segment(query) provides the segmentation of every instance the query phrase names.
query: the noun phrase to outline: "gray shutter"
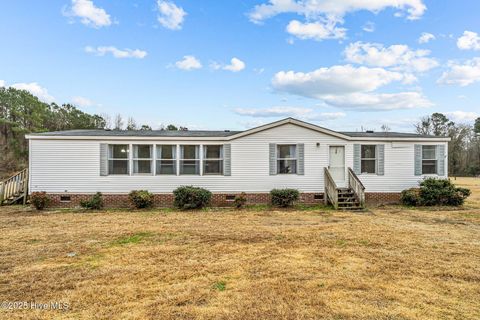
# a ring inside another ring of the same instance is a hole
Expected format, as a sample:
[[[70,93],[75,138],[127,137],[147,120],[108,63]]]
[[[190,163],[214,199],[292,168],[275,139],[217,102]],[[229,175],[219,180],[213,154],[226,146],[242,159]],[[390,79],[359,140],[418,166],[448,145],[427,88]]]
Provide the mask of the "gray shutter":
[[[384,175],[384,171],[385,153],[385,146],[384,144],[380,144],[376,146],[376,150],[377,156],[376,154],[377,162],[377,175]]]
[[[100,175],[103,176],[107,176],[108,174],[108,144],[101,143],[100,146]]]
[[[227,176],[231,176],[231,144],[224,144],[223,147],[224,166],[224,175]]]
[[[437,174],[440,176],[444,176],[445,174],[445,145],[437,145],[436,148],[436,157],[438,162],[437,169]]]
[[[422,145],[416,144],[414,146],[414,168],[415,166],[414,172],[416,176],[418,176],[422,174]]]
[[[276,151],[276,144],[272,143],[270,143],[269,146],[269,174],[271,175],[275,175],[277,174],[277,170]]]
[[[297,174],[300,175],[304,175],[304,156],[305,154],[304,149],[304,145],[302,142],[301,144],[297,144],[297,158],[298,156],[297,163]]]
[[[356,174],[360,174],[361,172],[361,149],[360,144],[354,144],[353,147],[353,170],[355,173]]]

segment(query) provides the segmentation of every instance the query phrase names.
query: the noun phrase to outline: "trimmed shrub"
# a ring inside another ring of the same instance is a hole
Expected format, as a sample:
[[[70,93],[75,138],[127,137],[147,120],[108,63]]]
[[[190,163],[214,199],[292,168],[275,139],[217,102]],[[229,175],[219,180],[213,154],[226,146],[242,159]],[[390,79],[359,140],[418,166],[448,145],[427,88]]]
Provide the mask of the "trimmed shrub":
[[[134,190],[129,193],[129,200],[133,207],[139,209],[152,207],[154,202],[154,195],[148,191],[146,190]]]
[[[420,204],[420,197],[419,192],[420,194],[420,189],[418,188],[412,188],[404,190],[401,193],[401,199],[400,199],[403,204],[409,206],[416,206]]]
[[[463,204],[465,199],[470,195],[470,189],[456,187],[450,180],[446,179],[427,178],[420,183],[420,188],[413,188],[402,191],[401,200],[404,205],[417,206],[459,206]]]
[[[42,210],[44,209],[50,204],[51,200],[47,195],[46,192],[33,192],[30,196],[30,201],[33,206],[38,210]]]
[[[245,192],[243,192],[240,194],[235,196],[234,201],[234,206],[238,209],[242,208],[246,205],[247,201],[247,197]]]
[[[98,210],[103,208],[103,201],[102,194],[99,192],[97,192],[91,199],[82,201],[80,202],[80,206],[86,209],[94,210]]]
[[[294,202],[298,200],[299,198],[299,191],[296,189],[274,189],[270,191],[272,205],[280,207],[285,207],[292,206]]]
[[[177,208],[186,210],[189,209],[198,209],[207,206],[210,202],[212,194],[210,191],[203,188],[190,186],[182,186],[173,191],[174,195],[174,204]]]
[[[470,195],[470,190],[463,188],[457,188],[451,181],[447,179],[443,179],[427,178],[420,183],[420,204],[427,206],[441,205],[454,206],[458,206],[463,204],[465,199]]]

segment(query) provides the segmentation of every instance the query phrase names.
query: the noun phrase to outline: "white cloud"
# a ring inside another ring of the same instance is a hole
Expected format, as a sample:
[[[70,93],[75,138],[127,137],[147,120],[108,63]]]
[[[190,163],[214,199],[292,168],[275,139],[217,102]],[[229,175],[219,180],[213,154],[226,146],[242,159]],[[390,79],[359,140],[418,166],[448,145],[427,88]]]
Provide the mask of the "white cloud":
[[[113,46],[100,46],[95,48],[90,46],[85,47],[85,52],[97,55],[98,56],[104,56],[109,53],[116,58],[133,58],[142,59],[147,56],[147,52],[142,50],[136,49],[135,50],[129,49],[125,49],[121,50]]]
[[[471,122],[475,121],[479,116],[480,118],[480,114],[479,114],[475,112],[462,111],[458,110],[458,111],[447,112],[443,113],[449,117],[447,118],[449,118],[455,122]]]
[[[49,94],[47,89],[43,87],[41,87],[38,83],[34,82],[30,82],[32,83],[17,83],[10,86],[11,87],[21,90],[25,90],[29,92],[33,95],[39,98],[39,100],[49,103],[54,102],[55,98]],[[3,82],[3,85],[5,85],[5,82]]]
[[[214,61],[210,63],[210,67],[214,70],[220,70],[220,69],[234,72],[238,72],[243,70],[244,68],[245,70],[246,65],[243,61],[235,57],[234,57],[230,60],[230,64],[226,65],[222,64],[219,63]],[[264,71],[262,68],[260,73]]]
[[[79,96],[76,96],[71,98],[71,100],[73,104],[81,107],[90,107],[95,105],[95,103],[91,100],[87,98]]]
[[[430,42],[431,40],[435,40],[436,39],[435,35],[431,34],[432,33],[423,32],[419,38],[418,41],[418,43],[422,44]]]
[[[468,31],[464,31],[463,36],[459,37],[457,41],[457,47],[462,50],[480,50],[480,37],[476,32]]]
[[[375,30],[375,23],[374,23],[370,21],[366,22],[362,28],[365,32],[374,32]]]
[[[449,62],[449,70],[445,71],[437,81],[437,83],[451,85],[455,85],[466,86],[471,84],[480,80],[480,57],[478,57],[468,60],[463,64],[459,64],[455,62]]]
[[[346,29],[337,27],[335,21],[311,22],[303,23],[297,20],[293,20],[286,26],[286,31],[290,34],[304,40],[308,39],[312,39],[318,41],[326,39],[344,39],[346,35]]]
[[[344,52],[347,61],[359,64],[364,64],[369,66],[382,67],[389,67],[395,70],[402,70],[412,72],[425,72],[439,65],[435,59],[427,57],[431,52],[427,50],[412,50],[406,45],[393,45],[385,48],[382,44],[374,43],[355,42],[347,46]]]
[[[184,8],[179,7],[172,2],[168,1],[164,1],[158,0],[157,4],[159,12],[158,19],[159,23],[166,28],[173,30],[180,30],[184,21],[185,17],[188,14],[182,9]]]
[[[420,18],[426,10],[426,6],[424,5],[422,0],[379,0],[369,1],[347,0],[304,0],[300,1],[290,0],[271,0],[266,3],[255,6],[253,10],[248,14],[252,21],[257,23],[282,13],[295,13],[309,17],[326,16],[343,17],[345,14],[357,11],[364,10],[370,11],[376,13],[390,7],[407,13],[407,19],[414,20]]]
[[[185,55],[182,60],[175,62],[175,66],[180,69],[189,71],[191,70],[198,69],[202,68],[202,65],[200,61],[195,57],[191,55]]]
[[[305,97],[322,100],[328,105],[345,109],[370,110],[383,110],[406,109],[433,106],[431,102],[419,92],[379,93],[374,91],[393,82],[411,82],[410,75],[381,68],[356,67],[349,65],[339,65],[326,68],[321,68],[308,73],[288,71],[277,72],[272,80],[272,87],[278,91]]]
[[[324,96],[323,99],[329,105],[345,109],[353,109],[363,111],[378,111],[402,109],[409,109],[434,106],[432,102],[431,102],[419,92],[401,92],[399,93],[355,93],[344,95],[334,95]]]
[[[381,68],[354,67],[350,65],[337,65],[332,67],[322,68],[307,73],[290,71],[281,71],[276,73],[272,81],[272,85],[276,90],[307,97],[314,98],[321,98],[326,95],[339,94],[346,94],[358,92],[369,92],[377,89],[394,81],[400,81],[405,80],[405,76],[401,73],[389,71]]]
[[[79,17],[82,24],[96,28],[107,26],[111,25],[112,22],[109,14],[105,10],[94,5],[93,1],[89,0],[72,0],[72,6],[64,12],[64,15],[71,17]]]
[[[242,70],[245,69],[245,63],[241,60],[235,57],[233,57],[230,62],[230,64],[223,67],[224,70],[232,71],[233,72],[237,72]]]
[[[407,15],[407,19],[413,20],[418,19],[425,13],[426,7],[421,0],[375,0],[371,1],[365,0],[360,1],[358,0],[269,0],[268,2],[261,4],[255,6],[252,11],[248,14],[251,21],[255,23],[260,23],[279,14],[288,13],[294,13],[305,17],[307,23],[302,23],[294,20],[289,24],[290,28],[296,31],[296,34],[302,35],[304,39],[313,39],[317,40],[321,39],[342,38],[345,36],[346,29],[336,27],[337,24],[343,24],[343,19],[346,14],[358,11],[365,10],[372,12],[377,13],[387,8],[394,8]],[[325,38],[325,34],[330,35]]]
[[[276,107],[266,108],[260,109],[252,109],[238,108],[234,110],[235,113],[242,116],[248,116],[256,118],[284,117],[291,117],[304,120],[315,121],[320,121],[333,120],[347,116],[342,112],[328,112],[320,113],[316,112],[312,109],[308,108],[281,106]]]
[[[4,80],[0,80],[0,87],[5,87],[5,81]]]

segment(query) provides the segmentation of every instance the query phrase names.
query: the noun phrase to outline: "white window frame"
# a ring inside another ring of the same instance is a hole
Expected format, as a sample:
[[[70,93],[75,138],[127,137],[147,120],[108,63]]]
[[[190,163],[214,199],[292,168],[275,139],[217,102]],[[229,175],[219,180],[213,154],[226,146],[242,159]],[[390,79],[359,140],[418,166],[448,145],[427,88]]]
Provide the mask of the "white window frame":
[[[286,175],[291,175],[298,174],[298,155],[297,144],[291,144],[285,143],[287,144],[277,144],[276,147],[276,160],[277,174],[281,175],[285,174]],[[280,170],[279,161],[284,161],[286,160],[295,160],[295,172],[285,173],[281,173]],[[284,146],[292,146],[295,148],[294,157],[290,158],[281,158],[279,157],[280,153],[280,147]]]
[[[130,155],[131,145],[127,143],[128,144],[122,143],[114,143],[112,144],[108,144],[107,147],[108,147],[107,154],[107,165],[108,175],[119,176],[129,176],[131,172]],[[111,173],[110,170],[110,161],[126,161],[127,163],[127,171],[129,171],[125,174],[119,174]],[[110,152],[111,145],[112,146],[118,146],[121,145],[127,146],[127,157],[125,158],[114,158],[110,156],[112,155],[113,157],[113,152]]]
[[[224,167],[223,169],[224,163],[224,146],[221,144],[213,144],[209,145],[202,145],[202,163],[201,163],[203,175],[223,175],[224,173]],[[218,173],[206,173],[205,171],[206,161],[218,161],[222,164],[218,167],[220,168],[220,172]],[[216,146],[220,147],[220,150],[221,158],[206,158],[206,149],[210,146]]]
[[[360,145],[360,174],[364,175],[373,174],[371,175],[375,175],[377,174],[378,166],[377,147],[377,145],[373,144],[364,144]],[[373,160],[375,161],[374,170],[374,172],[362,172],[362,162],[365,160],[369,161]],[[374,158],[363,158],[362,155],[362,148],[365,146],[373,146],[375,150],[374,151]]]
[[[438,175],[438,165],[437,150],[437,146],[435,145],[422,145],[421,152],[421,169],[422,175]],[[433,173],[424,173],[423,170],[423,163],[425,160],[428,161],[434,160],[435,162],[435,172]],[[423,154],[423,148],[425,147],[433,147],[434,153],[434,158],[430,159],[424,159]]]
[[[201,149],[202,151],[201,145],[191,144],[181,144],[183,145],[179,145],[178,151],[179,149],[178,169],[178,175],[195,176],[202,175],[202,161]],[[198,173],[191,174],[187,173],[182,173],[182,161],[198,161]],[[184,158],[180,156],[182,155],[182,151],[185,146],[193,146],[199,151],[195,153],[199,154],[196,156],[199,158],[191,159],[184,159]]]
[[[151,144],[133,144],[131,145],[132,155],[132,175],[138,175],[142,176],[153,175],[154,173],[153,162],[154,156],[153,151],[153,145]],[[149,161],[150,163],[150,173],[136,173],[134,172],[135,166],[135,161]],[[150,158],[135,158],[135,154],[134,150],[136,146],[149,146],[150,148]]]
[[[179,146],[175,144],[156,144],[155,147],[155,154],[154,152],[155,158],[155,165],[154,163],[155,171],[155,175],[162,176],[171,176],[178,175],[179,165],[178,166],[179,151],[178,153]],[[169,174],[163,174],[158,172],[157,167],[157,163],[160,161],[173,161],[173,164],[175,169],[175,173]],[[172,159],[164,158],[157,158],[157,148],[161,147],[164,146],[168,146],[174,149],[172,153],[173,157]]]

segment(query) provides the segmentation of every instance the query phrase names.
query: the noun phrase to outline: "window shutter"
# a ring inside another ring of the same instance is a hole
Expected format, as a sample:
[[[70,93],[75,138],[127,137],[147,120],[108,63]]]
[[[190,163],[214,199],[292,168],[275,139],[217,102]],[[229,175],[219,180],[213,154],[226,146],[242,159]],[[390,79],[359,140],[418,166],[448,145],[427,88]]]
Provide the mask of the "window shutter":
[[[304,145],[302,142],[301,144],[297,144],[297,174],[300,175],[304,175],[304,156],[305,154],[304,149]]]
[[[414,172],[416,176],[418,176],[422,174],[422,145],[416,144],[414,146],[414,168],[415,166]]]
[[[356,174],[360,174],[361,172],[361,149],[360,144],[354,144],[353,147],[353,170],[355,173]]]
[[[384,169],[385,151],[385,146],[384,144],[380,144],[376,146],[376,150],[377,156],[376,154],[377,162],[377,175],[384,175]]]
[[[224,161],[223,159],[224,167],[224,176],[231,176],[231,144],[224,144],[223,147],[223,153]]]
[[[271,175],[275,175],[277,174],[277,170],[276,151],[276,144],[274,143],[270,143],[269,146],[269,174]]]
[[[108,144],[101,143],[100,146],[100,176],[107,176],[108,174]]]
[[[444,176],[445,174],[445,145],[437,145],[436,148],[436,157],[438,162],[437,167],[437,174],[440,176]]]

